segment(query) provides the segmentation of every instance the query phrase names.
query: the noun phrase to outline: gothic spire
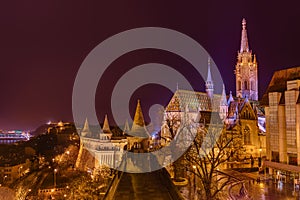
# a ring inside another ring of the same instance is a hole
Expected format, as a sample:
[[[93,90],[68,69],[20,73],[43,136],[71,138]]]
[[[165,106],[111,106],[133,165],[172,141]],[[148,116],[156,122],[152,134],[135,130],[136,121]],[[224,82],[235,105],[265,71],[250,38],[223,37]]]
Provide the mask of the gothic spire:
[[[206,82],[205,86],[206,84],[206,91],[209,97],[211,98],[213,97],[214,87],[212,79],[210,67],[211,67],[211,61],[209,57],[208,60],[208,69]]]
[[[109,124],[107,115],[105,115],[105,117],[102,130],[103,130],[104,133],[111,133],[110,127]]]
[[[206,82],[210,82],[208,81],[212,82],[211,72],[210,68],[211,64],[210,56],[208,59],[208,69],[207,78]]]
[[[249,48],[247,34],[246,26],[246,22],[245,18],[243,18],[242,23],[242,27],[241,42],[240,53],[245,52],[249,52]]]

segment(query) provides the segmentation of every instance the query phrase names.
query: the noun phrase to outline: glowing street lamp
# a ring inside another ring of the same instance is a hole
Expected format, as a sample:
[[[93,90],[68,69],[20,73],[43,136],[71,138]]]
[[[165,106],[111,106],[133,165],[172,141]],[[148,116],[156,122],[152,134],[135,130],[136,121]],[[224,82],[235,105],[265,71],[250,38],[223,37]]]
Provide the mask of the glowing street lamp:
[[[24,166],[20,166],[18,170],[19,172],[19,179],[21,177],[21,173],[20,172],[23,167]]]
[[[7,175],[5,175],[3,179],[3,184],[4,184],[7,177]]]
[[[57,169],[54,169],[54,188],[56,188],[56,177]]]
[[[193,167],[194,173],[194,192],[196,195],[196,166],[195,165],[191,166]]]

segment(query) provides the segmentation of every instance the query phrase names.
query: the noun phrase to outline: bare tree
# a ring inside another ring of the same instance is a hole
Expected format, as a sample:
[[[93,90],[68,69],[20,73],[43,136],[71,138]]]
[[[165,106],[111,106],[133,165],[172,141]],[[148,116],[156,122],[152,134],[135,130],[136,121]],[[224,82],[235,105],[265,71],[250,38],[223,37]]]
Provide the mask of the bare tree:
[[[218,168],[227,162],[230,158],[235,157],[238,152],[243,148],[240,134],[230,134],[226,133],[225,128],[221,127],[209,127],[209,129],[202,128],[198,130],[193,144],[190,149],[185,155],[186,161],[189,167],[188,170],[192,172],[199,179],[201,184],[199,185],[203,190],[205,194],[205,199],[209,200],[213,199],[217,199],[220,193],[229,183],[231,181],[228,177],[218,174]]]

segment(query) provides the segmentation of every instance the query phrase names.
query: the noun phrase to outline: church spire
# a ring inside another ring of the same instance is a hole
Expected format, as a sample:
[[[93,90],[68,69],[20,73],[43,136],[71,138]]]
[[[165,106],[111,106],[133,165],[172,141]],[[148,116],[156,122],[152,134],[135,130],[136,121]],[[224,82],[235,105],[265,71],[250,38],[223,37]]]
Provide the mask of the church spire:
[[[208,69],[206,82],[205,86],[206,84],[206,89],[207,95],[211,98],[213,97],[214,87],[212,79],[210,67],[211,67],[211,61],[209,57],[208,60]]]
[[[237,62],[235,67],[236,85],[236,96],[241,98],[245,98],[247,94],[249,100],[258,100],[258,66],[256,58],[249,49],[248,37],[247,36],[246,21],[244,18],[242,21],[242,25],[241,44],[240,49],[238,53],[238,57]]]
[[[104,133],[111,133],[110,127],[109,124],[107,115],[105,115],[105,117],[102,130],[103,130]]]
[[[248,40],[246,26],[246,22],[245,18],[243,18],[242,23],[242,27],[241,42],[240,53],[245,52],[249,52],[249,49]]]

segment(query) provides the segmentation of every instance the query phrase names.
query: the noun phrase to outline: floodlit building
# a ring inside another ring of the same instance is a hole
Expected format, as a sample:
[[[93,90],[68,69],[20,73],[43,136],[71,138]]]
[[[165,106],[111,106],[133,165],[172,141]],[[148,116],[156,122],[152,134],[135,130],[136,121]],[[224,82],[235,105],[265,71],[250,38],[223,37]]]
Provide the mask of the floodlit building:
[[[130,129],[127,120],[124,127],[122,136],[114,136],[110,128],[107,115],[105,117],[104,122],[102,127],[96,127],[89,125],[87,118],[83,127],[80,131],[80,148],[78,157],[76,163],[76,167],[82,170],[90,171],[98,167],[105,165],[115,169],[119,167],[122,161],[123,156],[126,151],[137,153],[141,153],[149,151],[151,139],[150,135],[146,127],[142,110],[140,100],[138,100],[135,114],[131,129]]]
[[[80,131],[80,148],[76,163],[76,168],[87,171],[91,171],[95,168],[102,166],[108,166],[112,168],[115,168],[119,166],[122,159],[123,152],[124,148],[127,144],[126,137],[113,137],[109,124],[108,119],[106,114],[104,121],[103,126],[104,127],[90,126],[87,119],[86,120],[83,127]]]
[[[265,106],[266,122],[267,148],[267,158],[269,160],[265,162],[265,166],[269,168],[271,174],[275,174],[283,172],[298,176],[300,172],[300,167],[295,167],[300,165],[300,97],[299,93],[300,85],[300,67],[293,68],[277,71],[274,74],[266,92],[263,97],[262,102]]]
[[[236,78],[236,97],[233,97],[232,92],[227,96],[224,84],[222,94],[214,94],[214,87],[213,76],[210,69],[211,62],[208,58],[207,77],[205,84],[206,92],[199,92],[183,90],[177,90],[171,99],[165,110],[164,119],[161,132],[162,144],[165,145],[174,137],[179,129],[182,119],[187,118],[193,123],[204,127],[210,124],[224,124],[228,133],[238,133],[243,135],[243,140],[246,151],[246,156],[263,157],[266,151],[265,124],[265,118],[263,109],[259,106],[258,97],[258,64],[256,59],[249,47],[246,26],[246,20],[242,19],[242,25],[241,44],[237,59],[237,63],[234,70]]]

